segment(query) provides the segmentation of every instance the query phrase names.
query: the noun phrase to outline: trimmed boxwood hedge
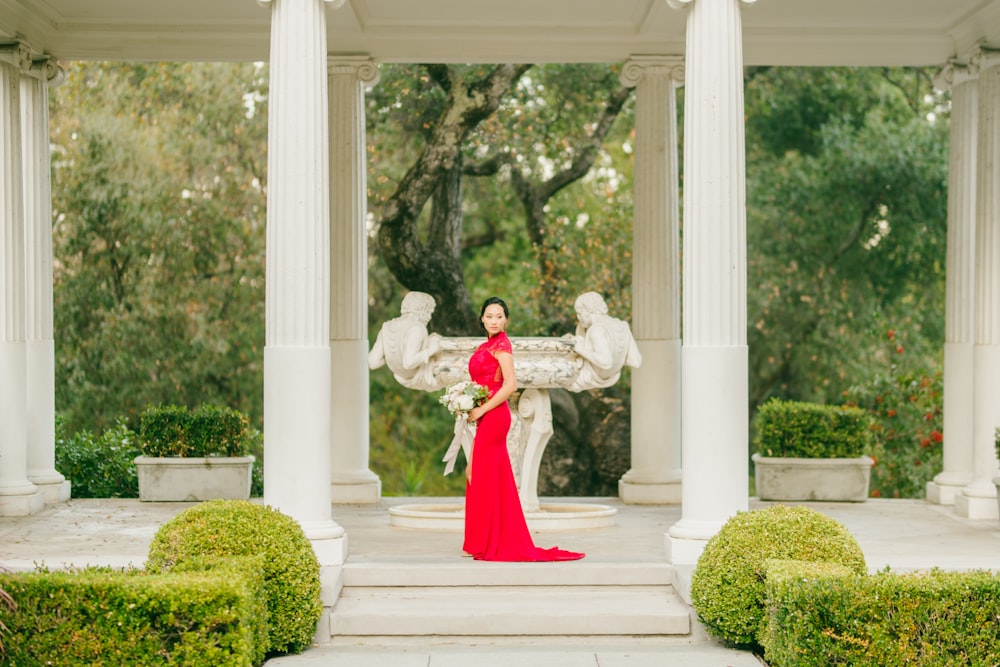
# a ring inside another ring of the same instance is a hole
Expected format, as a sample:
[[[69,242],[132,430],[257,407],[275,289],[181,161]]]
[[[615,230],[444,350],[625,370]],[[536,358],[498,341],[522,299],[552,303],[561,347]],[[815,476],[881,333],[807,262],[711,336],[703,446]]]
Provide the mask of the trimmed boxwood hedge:
[[[0,587],[12,596],[17,608],[0,607],[0,623],[6,626],[1,664],[18,665],[87,665],[91,667],[118,667],[122,665],[212,667],[223,665],[252,667],[263,663],[266,644],[266,609],[262,602],[264,583],[263,564],[257,559],[247,558],[214,564],[200,571],[154,575],[138,570],[122,571],[109,568],[91,568],[69,571],[39,571],[27,573],[0,573]]]
[[[857,407],[825,405],[772,398],[759,407],[755,419],[755,430],[754,444],[757,453],[765,457],[812,458],[856,458],[870,453],[872,444],[871,435],[871,418],[867,412]]]
[[[814,510],[802,506],[790,507],[779,505],[764,509],[737,513],[709,540],[692,573],[691,595],[694,608],[709,633],[733,644],[755,649],[759,648],[758,638],[765,624],[764,604],[765,600],[764,575],[766,562],[773,559],[788,559],[838,563],[859,574],[867,572],[864,557],[858,544],[842,524]]]
[[[264,563],[264,584],[269,626],[267,651],[268,655],[299,652],[309,646],[315,634],[322,609],[320,594],[319,564],[312,546],[298,522],[270,507],[243,500],[214,500],[204,502],[180,512],[158,530],[150,546],[146,567],[153,573],[187,566],[188,561],[214,557],[245,556],[262,556]]]
[[[817,569],[815,563],[770,563],[766,572],[767,628],[761,639],[767,662],[773,667],[826,667],[830,665],[850,665],[854,667],[938,667],[944,665],[966,665],[974,667],[993,667],[1000,664],[1000,575],[986,571],[964,572],[935,571],[904,574],[884,572],[865,577],[845,570]]]

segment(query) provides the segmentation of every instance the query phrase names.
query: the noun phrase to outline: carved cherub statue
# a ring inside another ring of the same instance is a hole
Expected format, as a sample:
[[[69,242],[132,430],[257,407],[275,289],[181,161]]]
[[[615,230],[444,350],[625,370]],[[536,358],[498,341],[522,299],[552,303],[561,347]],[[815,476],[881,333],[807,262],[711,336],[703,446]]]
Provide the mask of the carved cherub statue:
[[[640,367],[642,358],[628,323],[608,315],[608,308],[602,296],[595,292],[587,292],[580,295],[575,302],[578,324],[575,336],[568,334],[565,338],[573,342],[575,351],[582,360],[578,374],[567,388],[572,391],[609,387],[618,381],[623,366]]]
[[[379,332],[368,358],[369,368],[374,369],[386,364],[399,383],[408,388],[426,391],[435,391],[442,388],[440,382],[434,377],[433,368],[429,361],[440,350],[441,338],[439,334],[428,334],[427,325],[435,308],[435,301],[431,295],[421,292],[409,292],[402,301],[400,317],[385,322]]]

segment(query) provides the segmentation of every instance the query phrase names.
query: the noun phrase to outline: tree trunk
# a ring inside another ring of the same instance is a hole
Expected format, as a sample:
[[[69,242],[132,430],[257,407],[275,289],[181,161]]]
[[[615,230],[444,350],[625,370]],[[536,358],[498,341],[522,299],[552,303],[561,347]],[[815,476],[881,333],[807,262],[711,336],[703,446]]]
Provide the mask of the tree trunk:
[[[462,146],[469,134],[498,108],[504,96],[531,65],[497,65],[484,77],[470,83],[463,80],[458,70],[441,65],[426,65],[427,73],[446,90],[448,95],[445,107],[422,152],[383,207],[378,224],[377,242],[388,268],[405,288],[430,293],[437,302],[433,327],[443,335],[469,335],[478,332],[478,312],[473,310],[461,270],[460,255],[462,226],[461,209]],[[434,204],[426,242],[421,241],[418,231],[418,220],[428,200],[434,197]]]

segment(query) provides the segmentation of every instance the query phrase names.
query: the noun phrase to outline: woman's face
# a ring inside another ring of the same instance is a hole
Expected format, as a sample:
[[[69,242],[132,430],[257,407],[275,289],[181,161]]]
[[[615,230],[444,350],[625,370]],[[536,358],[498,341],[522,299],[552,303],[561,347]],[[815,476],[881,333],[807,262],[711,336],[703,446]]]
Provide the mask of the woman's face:
[[[490,337],[500,332],[505,330],[507,319],[504,313],[502,306],[498,304],[491,304],[485,308],[482,318],[482,322],[485,329]]]

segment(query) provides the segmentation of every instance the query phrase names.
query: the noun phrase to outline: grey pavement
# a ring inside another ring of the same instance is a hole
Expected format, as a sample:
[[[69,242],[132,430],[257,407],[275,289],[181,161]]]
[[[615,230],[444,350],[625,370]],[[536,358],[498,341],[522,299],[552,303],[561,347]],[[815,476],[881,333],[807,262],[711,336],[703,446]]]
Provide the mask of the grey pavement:
[[[299,655],[271,659],[266,667],[449,667],[453,665],[484,667],[640,667],[670,665],[697,667],[759,667],[760,661],[751,653],[725,648],[697,631],[690,637],[344,637],[310,648]],[[74,565],[142,566],[151,539],[161,524],[193,503],[146,503],[130,499],[75,499],[28,517],[0,517],[0,566],[25,571],[42,564],[53,568]],[[952,509],[916,500],[871,499],[863,503],[806,503],[841,522],[857,538],[872,572],[888,568],[899,571],[939,568],[947,570],[992,569],[1000,572],[1000,520],[970,520],[956,516]],[[429,564],[438,565],[460,558],[461,533],[419,530],[389,526],[387,507],[416,499],[386,498],[377,506],[335,506],[334,518],[348,533],[348,562]],[[584,502],[601,502],[618,508],[615,527],[538,533],[535,541],[541,546],[557,545],[586,551],[589,562],[664,562],[665,556],[664,533],[682,516],[679,506],[626,506],[613,499],[575,499]],[[751,499],[750,509],[770,505]]]

